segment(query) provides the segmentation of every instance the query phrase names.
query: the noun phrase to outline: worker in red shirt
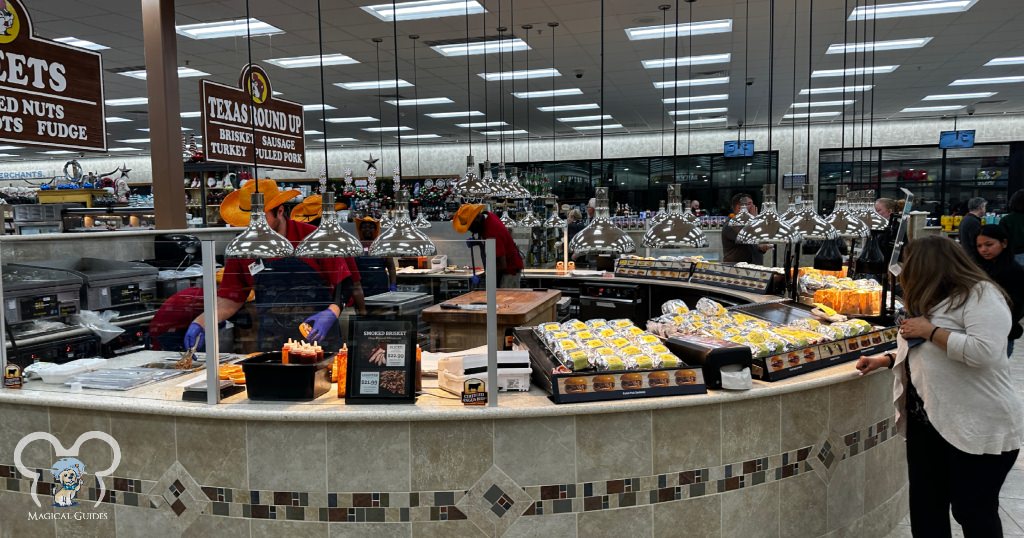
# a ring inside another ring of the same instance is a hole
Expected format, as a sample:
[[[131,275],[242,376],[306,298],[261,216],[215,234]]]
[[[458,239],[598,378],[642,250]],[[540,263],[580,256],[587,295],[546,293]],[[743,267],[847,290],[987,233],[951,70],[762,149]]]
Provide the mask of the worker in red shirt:
[[[299,324],[306,323],[312,327],[305,340],[318,342],[326,349],[340,347],[341,332],[337,320],[345,306],[353,302],[360,311],[364,310],[358,270],[351,258],[332,258],[304,259],[290,257],[265,260],[231,259],[226,260],[223,280],[218,289],[218,319],[228,319],[241,308],[252,290],[256,293],[254,303],[257,312],[259,345],[268,350],[279,349],[289,338],[300,339]],[[283,204],[300,194],[297,190],[281,191],[273,180],[260,179],[258,191],[264,194],[266,216],[269,225],[296,246],[317,228],[311,225],[290,220]],[[222,203],[220,213],[225,222],[240,227],[248,225],[251,194],[255,191],[256,181],[249,181],[240,189],[229,194]],[[184,345],[187,349],[198,343],[202,347],[204,336],[204,316],[200,315],[193,322],[186,333]]]
[[[471,232],[474,237],[466,242],[471,249],[478,245],[482,245],[481,240],[491,239],[495,240],[496,267],[499,278],[498,286],[502,288],[520,288],[520,279],[524,264],[516,244],[510,233],[497,215],[486,210],[486,206],[482,204],[463,204],[457,211],[453,219],[453,226],[457,233]]]

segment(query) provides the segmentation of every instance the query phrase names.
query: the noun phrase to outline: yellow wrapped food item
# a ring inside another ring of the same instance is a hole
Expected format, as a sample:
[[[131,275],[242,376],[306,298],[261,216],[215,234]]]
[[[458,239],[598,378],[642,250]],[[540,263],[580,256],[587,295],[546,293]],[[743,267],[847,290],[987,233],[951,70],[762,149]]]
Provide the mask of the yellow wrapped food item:
[[[599,330],[597,335],[601,338],[606,339],[614,338],[617,334],[615,330],[607,327]]]

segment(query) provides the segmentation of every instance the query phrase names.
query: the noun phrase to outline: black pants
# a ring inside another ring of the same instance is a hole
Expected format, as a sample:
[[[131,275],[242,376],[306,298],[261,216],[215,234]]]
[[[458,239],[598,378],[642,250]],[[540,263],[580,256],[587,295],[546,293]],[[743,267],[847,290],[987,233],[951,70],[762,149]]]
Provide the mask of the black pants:
[[[913,537],[950,538],[951,532],[949,518],[950,506],[955,519],[962,527],[965,538],[998,538],[1003,536],[1001,522],[998,511],[1000,490],[1006,477],[1016,461],[1019,450],[993,455],[972,455],[959,450],[950,444],[929,424],[908,418],[907,454],[910,495],[910,514]]]

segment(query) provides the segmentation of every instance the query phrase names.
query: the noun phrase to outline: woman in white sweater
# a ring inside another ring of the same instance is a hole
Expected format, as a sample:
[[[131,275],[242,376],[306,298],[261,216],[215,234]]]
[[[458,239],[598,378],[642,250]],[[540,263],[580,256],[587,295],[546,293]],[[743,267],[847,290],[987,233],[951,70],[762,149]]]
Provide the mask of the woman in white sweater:
[[[909,244],[900,280],[907,312],[918,315],[901,320],[897,351],[858,359],[857,368],[863,373],[886,367],[894,370],[894,396],[898,430],[906,437],[912,535],[939,538],[950,537],[949,508],[967,537],[1002,537],[1002,530],[998,510],[998,494],[1024,443],[1024,408],[1012,383],[1006,349],[1011,317],[1006,295],[968,258],[963,249],[950,239],[936,236],[917,239]]]

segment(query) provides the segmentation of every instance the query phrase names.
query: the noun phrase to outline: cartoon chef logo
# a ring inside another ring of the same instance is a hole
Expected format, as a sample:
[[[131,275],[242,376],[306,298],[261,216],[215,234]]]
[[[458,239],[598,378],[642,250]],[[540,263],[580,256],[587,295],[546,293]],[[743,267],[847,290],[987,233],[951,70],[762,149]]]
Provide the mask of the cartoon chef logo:
[[[88,431],[79,436],[70,448],[65,448],[55,436],[46,432],[33,432],[20,439],[14,449],[14,462],[21,475],[32,479],[31,496],[37,507],[42,506],[37,496],[37,486],[40,474],[26,466],[22,460],[23,452],[36,441],[45,441],[51,444],[58,459],[49,470],[53,479],[53,507],[70,507],[78,505],[76,499],[83,485],[87,471],[86,464],[78,458],[81,447],[87,441],[98,441],[109,445],[112,450],[112,460],[106,469],[92,472],[97,486],[97,499],[93,507],[99,506],[106,493],[103,477],[111,475],[119,465],[121,458],[120,446],[113,437],[106,433],[98,431]]]
[[[267,98],[268,90],[269,86],[263,73],[253,70],[250,74],[250,80],[249,87],[253,102],[257,104],[261,104],[265,102]]]
[[[6,44],[12,42],[18,37],[21,27],[20,16],[11,3],[6,0],[0,0],[0,44]]]

